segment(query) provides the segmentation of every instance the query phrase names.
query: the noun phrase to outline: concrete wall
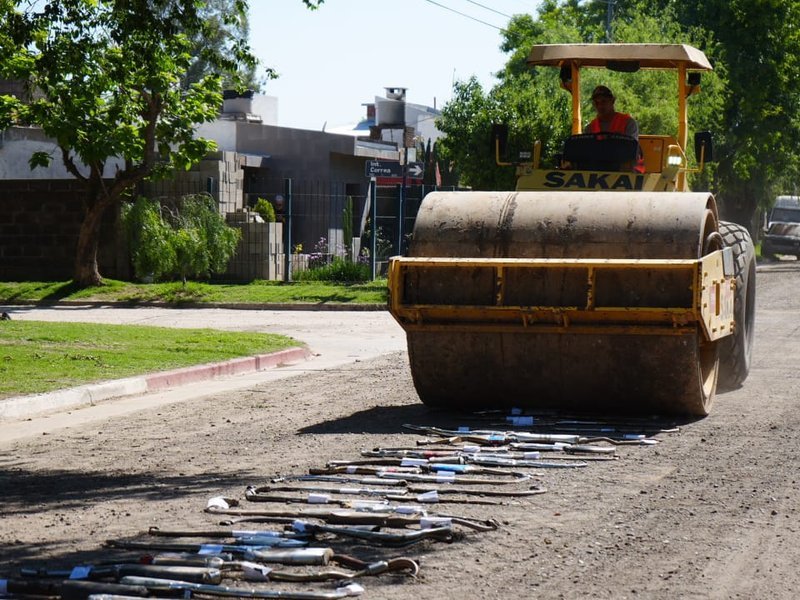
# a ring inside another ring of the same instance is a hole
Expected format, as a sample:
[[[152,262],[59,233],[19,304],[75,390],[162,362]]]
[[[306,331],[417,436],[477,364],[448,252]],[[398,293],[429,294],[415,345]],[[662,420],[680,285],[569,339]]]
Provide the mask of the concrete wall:
[[[437,117],[441,115],[441,111],[426,106],[413,104],[407,104],[406,111],[406,122],[408,126],[414,127],[418,136],[422,139],[425,144],[429,138],[433,143],[444,135],[436,128],[435,121]]]
[[[0,179],[37,179],[41,180],[60,179],[71,179],[74,177],[64,168],[61,152],[57,145],[38,128],[20,127],[12,127],[0,132]],[[46,152],[53,157],[50,166],[46,168],[41,167],[31,170],[28,162],[34,152]],[[112,159],[105,164],[104,176],[109,178],[113,177],[117,167],[123,167],[123,161],[116,159]],[[77,168],[84,174],[88,173],[88,168],[79,163]]]
[[[36,280],[67,280],[72,278],[79,229],[84,215],[82,200],[82,189],[74,179],[64,180],[25,180],[4,180],[0,186],[0,280],[13,281]],[[101,274],[116,278],[127,277],[127,260],[122,254],[123,250],[118,244],[122,236],[116,235],[115,213],[109,211],[104,217],[104,229],[98,258]]]
[[[261,117],[263,124],[277,126],[278,124],[279,102],[277,97],[260,94],[254,94],[252,101],[252,107],[253,113]]]
[[[354,142],[352,137],[341,135],[333,135],[324,132],[272,126],[253,123],[237,123],[237,150],[244,153],[255,154],[266,154],[270,156],[267,163],[270,170],[275,176],[322,180],[329,179],[339,179],[338,174],[331,172],[330,155],[334,153],[353,156]],[[363,178],[363,158],[361,163],[361,177]]]
[[[197,136],[202,138],[214,140],[217,143],[218,151],[236,151],[237,142],[236,137],[237,129],[235,121],[227,121],[217,120],[212,122],[199,125],[197,129]]]
[[[315,180],[332,180],[366,184],[368,179],[364,176],[365,160],[376,157],[356,156],[356,140],[351,136],[334,134],[318,131],[280,127],[245,121],[217,121],[199,126],[197,134],[216,141],[220,150],[265,158],[260,163],[260,167],[268,172],[270,177]]]
[[[279,223],[255,222],[251,213],[244,212],[228,213],[226,217],[227,224],[240,230],[241,236],[234,256],[228,265],[226,272],[219,277],[223,279],[250,281],[255,279],[272,280],[282,280],[284,271],[283,225]]]

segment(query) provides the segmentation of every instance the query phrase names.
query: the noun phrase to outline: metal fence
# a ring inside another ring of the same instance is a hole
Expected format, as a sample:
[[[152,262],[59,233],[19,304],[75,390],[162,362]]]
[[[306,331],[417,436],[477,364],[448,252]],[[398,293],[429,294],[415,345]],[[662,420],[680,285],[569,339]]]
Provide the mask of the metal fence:
[[[438,187],[418,185],[406,186],[396,185],[354,184],[335,181],[322,181],[251,176],[247,181],[243,210],[225,214],[228,223],[241,231],[241,240],[226,272],[214,279],[244,281],[260,279],[292,280],[294,273],[351,253],[350,259],[371,264],[373,276],[385,275],[388,258],[407,251],[417,213],[425,195]],[[144,192],[148,197],[159,198],[203,192],[214,192],[201,183],[185,184],[179,188],[153,186]],[[253,210],[260,198],[270,201],[275,211],[276,224],[262,223]]]
[[[423,197],[435,188],[431,186],[381,186],[350,184],[340,182],[263,178],[256,183],[257,190],[246,194],[246,205],[253,208],[260,197],[272,202],[277,221],[283,225],[283,247],[285,254],[284,279],[291,280],[294,272],[319,262],[321,258],[330,260],[336,257],[344,257],[348,251],[352,253],[350,259],[371,263],[375,275],[384,275],[389,256],[403,253],[407,250],[417,213]]]

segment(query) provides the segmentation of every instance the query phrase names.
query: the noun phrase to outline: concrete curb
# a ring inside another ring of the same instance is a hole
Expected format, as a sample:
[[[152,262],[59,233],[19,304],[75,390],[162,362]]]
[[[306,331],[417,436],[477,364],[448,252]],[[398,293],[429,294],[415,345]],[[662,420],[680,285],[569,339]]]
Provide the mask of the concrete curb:
[[[207,303],[184,302],[172,303],[153,301],[120,302],[110,301],[74,300],[40,301],[16,300],[0,301],[0,305],[7,306],[38,306],[51,308],[61,306],[84,307],[132,308],[149,307],[177,309],[219,309],[252,310],[301,311],[388,311],[388,303],[378,303],[366,304],[326,302],[312,303]]]
[[[307,358],[312,354],[305,348],[290,348],[273,353],[233,359],[219,363],[206,364],[153,374],[145,377],[147,391],[153,391],[165,389],[199,381],[263,370]]]
[[[312,354],[309,349],[302,347],[295,347],[272,353],[233,359],[223,362],[193,366],[141,376],[90,384],[42,394],[8,398],[0,400],[0,421],[26,418],[36,414],[94,404],[106,400],[158,391],[202,381],[264,370],[286,364],[308,359]]]

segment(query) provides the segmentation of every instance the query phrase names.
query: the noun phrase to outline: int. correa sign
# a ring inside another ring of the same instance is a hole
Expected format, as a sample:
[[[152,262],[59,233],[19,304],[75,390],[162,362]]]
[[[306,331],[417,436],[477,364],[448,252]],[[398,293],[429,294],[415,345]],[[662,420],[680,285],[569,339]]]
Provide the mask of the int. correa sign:
[[[403,173],[403,166],[398,162],[393,161],[371,160],[367,160],[365,163],[365,177],[402,177]]]

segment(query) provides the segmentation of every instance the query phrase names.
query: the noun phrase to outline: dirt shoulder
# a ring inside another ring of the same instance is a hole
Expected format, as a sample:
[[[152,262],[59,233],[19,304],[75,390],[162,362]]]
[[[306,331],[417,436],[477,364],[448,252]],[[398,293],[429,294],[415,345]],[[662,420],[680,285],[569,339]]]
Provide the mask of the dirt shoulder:
[[[800,587],[800,485],[796,458],[800,453],[796,399],[800,393],[795,357],[800,355],[800,300],[794,292],[800,284],[800,267],[778,264],[760,272],[755,355],[751,375],[743,389],[719,395],[712,416],[694,423],[681,423],[678,433],[660,433],[658,446],[619,446],[619,461],[594,463],[579,469],[537,470],[532,484],[548,488],[548,493],[498,506],[449,505],[438,510],[498,521],[499,529],[485,533],[467,531],[451,544],[428,542],[401,550],[379,551],[355,543],[340,548],[361,557],[408,555],[419,560],[422,569],[415,582],[393,574],[362,581],[368,598],[504,598],[526,594],[547,598],[792,598]],[[210,528],[220,520],[203,512],[208,497],[220,495],[242,498],[246,485],[266,483],[273,476],[305,472],[330,460],[356,457],[362,448],[415,445],[421,436],[401,428],[406,423],[456,427],[467,423],[462,415],[431,412],[417,402],[404,351],[374,359],[175,404],[64,429],[9,444],[0,443],[0,487],[3,491],[0,525],[0,569],[8,572],[23,564],[73,564],[101,557],[100,546],[108,538],[136,535],[151,526],[166,528]],[[330,585],[316,584],[301,589],[330,589]]]

